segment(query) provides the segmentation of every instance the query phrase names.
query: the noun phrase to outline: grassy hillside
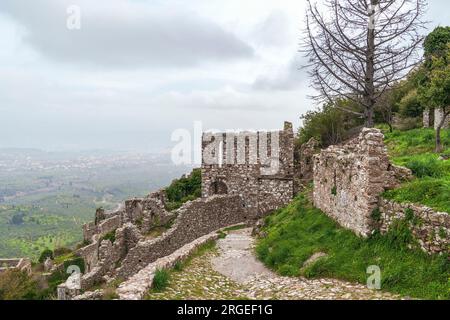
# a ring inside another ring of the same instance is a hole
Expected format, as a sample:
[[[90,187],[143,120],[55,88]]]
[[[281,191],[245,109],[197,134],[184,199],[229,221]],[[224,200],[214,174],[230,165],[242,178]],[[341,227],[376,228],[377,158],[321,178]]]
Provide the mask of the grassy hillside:
[[[434,153],[434,129],[416,129],[408,131],[395,131],[392,133],[385,132],[386,139],[385,139],[391,159],[395,164],[405,166],[411,169],[417,178],[413,181],[405,184],[400,188],[385,193],[384,197],[401,202],[410,202],[423,204],[440,211],[450,212],[450,161],[446,161],[438,160],[440,155]],[[450,130],[444,130],[442,133],[442,140],[445,147],[443,154],[450,154]]]
[[[301,194],[288,206],[267,217],[264,230],[268,235],[259,241],[256,249],[258,257],[269,267],[283,275],[292,276],[297,276],[301,275],[312,278],[329,277],[358,282],[365,284],[368,277],[366,273],[367,267],[373,265],[379,266],[381,270],[381,286],[382,290],[418,298],[439,299],[450,299],[450,264],[448,258],[443,256],[437,256],[431,257],[420,251],[414,251],[407,249],[407,245],[410,240],[410,234],[401,223],[388,234],[384,236],[375,235],[368,239],[359,238],[354,233],[338,226],[333,220],[311,205],[305,194]],[[302,270],[303,263],[316,252],[325,252],[328,256]]]

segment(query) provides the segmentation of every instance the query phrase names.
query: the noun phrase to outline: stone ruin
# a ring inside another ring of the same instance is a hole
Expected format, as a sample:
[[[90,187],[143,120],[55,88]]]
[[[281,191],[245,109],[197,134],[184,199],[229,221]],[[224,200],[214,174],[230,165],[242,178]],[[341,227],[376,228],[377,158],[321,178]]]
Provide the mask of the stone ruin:
[[[216,147],[212,152],[212,156],[217,156],[210,163],[202,162],[202,194],[204,198],[217,194],[239,195],[243,203],[247,218],[255,220],[268,213],[290,202],[294,194],[293,184],[294,178],[294,135],[291,123],[285,123],[284,130],[273,132],[251,132],[204,134],[202,148],[205,155],[211,145]]]
[[[432,109],[428,108],[423,111],[423,127],[426,128],[434,127],[436,130],[438,125],[442,119],[444,114],[443,109],[438,109],[440,108]],[[446,129],[450,127],[450,116],[448,116],[444,123],[442,129]]]
[[[98,297],[98,293],[85,292],[96,285],[118,279],[125,281],[119,290],[125,298],[136,297],[136,286],[132,281],[143,274],[147,282],[151,277],[146,269],[155,270],[152,265],[171,256],[184,256],[175,252],[187,247],[192,251],[192,243],[202,243],[202,237],[212,237],[220,229],[241,223],[251,224],[268,213],[285,205],[291,201],[294,195],[293,184],[293,145],[294,135],[291,123],[285,123],[284,130],[269,132],[253,132],[204,134],[202,148],[202,197],[196,200],[187,202],[179,209],[172,211],[166,209],[166,195],[164,190],[157,191],[144,198],[129,199],[117,210],[109,212],[102,209],[97,209],[94,221],[83,226],[83,234],[85,246],[77,250],[75,254],[82,257],[85,263],[85,274],[72,274],[66,282],[58,287],[58,299],[78,299]],[[151,231],[158,227],[164,231],[159,237],[152,236]]]
[[[377,230],[385,233],[396,219],[404,219],[409,212],[422,221],[419,225],[411,223],[410,228],[423,250],[429,253],[447,253],[450,242],[450,214],[437,212],[424,206],[409,204],[399,204],[381,198],[383,191],[395,188],[402,182],[412,179],[412,174],[409,169],[393,165],[389,160],[387,150],[384,144],[383,135],[379,129],[362,129],[359,136],[341,145],[331,146],[314,156],[314,188],[313,193],[314,205],[331,217],[344,227],[349,229],[362,236],[367,237]]]
[[[32,273],[32,269],[31,260],[27,258],[13,258],[11,259],[0,259],[0,273],[5,271],[8,270],[18,270],[26,272],[27,274],[31,274]]]

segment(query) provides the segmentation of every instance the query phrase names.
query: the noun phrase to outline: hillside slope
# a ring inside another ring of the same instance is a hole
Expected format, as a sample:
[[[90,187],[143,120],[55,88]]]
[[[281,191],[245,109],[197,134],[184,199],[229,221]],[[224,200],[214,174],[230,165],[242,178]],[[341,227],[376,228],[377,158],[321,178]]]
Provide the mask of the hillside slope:
[[[450,261],[448,256],[429,256],[418,249],[408,249],[413,242],[411,233],[406,224],[400,221],[385,235],[376,234],[367,239],[359,238],[352,232],[341,227],[329,217],[312,205],[307,191],[297,196],[291,204],[266,218],[262,234],[266,235],[259,240],[256,248],[258,256],[267,266],[283,275],[316,278],[327,277],[359,282],[365,284],[369,275],[365,272],[370,265],[380,266],[381,272],[381,289],[415,298],[438,299],[450,299]],[[413,181],[403,184],[400,188],[386,192],[384,196],[399,202],[412,202],[426,205],[441,211],[450,212],[450,161],[439,160],[440,155],[433,153],[434,145],[434,133],[432,129],[417,129],[404,132],[385,133],[388,150],[393,163],[410,168],[416,177]],[[314,253],[323,253],[327,255],[306,267],[301,267]],[[443,154],[450,154],[450,130],[443,132],[443,141],[447,148]]]

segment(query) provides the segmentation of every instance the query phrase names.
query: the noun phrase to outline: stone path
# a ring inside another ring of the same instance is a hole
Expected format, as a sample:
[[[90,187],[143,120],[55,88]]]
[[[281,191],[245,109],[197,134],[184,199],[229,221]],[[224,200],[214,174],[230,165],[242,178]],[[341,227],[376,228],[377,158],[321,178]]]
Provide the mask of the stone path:
[[[216,250],[199,257],[194,258],[188,266],[181,272],[173,272],[170,286],[163,293],[152,293],[147,297],[151,299],[232,299],[282,299],[287,300],[316,299],[399,299],[399,296],[383,292],[369,290],[365,286],[332,279],[312,279],[284,277],[278,275],[269,270],[260,262],[256,258],[253,253],[254,240],[251,236],[251,229],[243,229],[230,232],[226,238],[218,240]]]

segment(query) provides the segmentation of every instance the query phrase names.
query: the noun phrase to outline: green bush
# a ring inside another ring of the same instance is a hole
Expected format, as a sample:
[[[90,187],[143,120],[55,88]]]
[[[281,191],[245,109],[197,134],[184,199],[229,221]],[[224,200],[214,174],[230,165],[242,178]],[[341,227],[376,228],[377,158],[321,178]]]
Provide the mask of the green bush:
[[[388,199],[394,200],[401,203],[406,202],[419,203],[430,207],[436,210],[450,213],[450,180],[446,179],[435,179],[426,177],[428,178],[418,179],[411,182],[404,184],[399,188],[385,192],[382,196]]]
[[[80,269],[81,273],[84,273],[85,271],[85,262],[83,258],[81,257],[75,257],[75,258],[64,261],[63,266],[64,264],[64,270],[66,270],[67,271],[70,266],[78,266]]]
[[[407,95],[402,98],[399,103],[399,111],[402,116],[406,118],[414,118],[421,117],[423,114],[423,106],[422,106],[416,89],[410,91]]]
[[[115,239],[116,230],[114,230],[106,234],[102,237],[101,236],[100,242],[104,240],[108,240],[111,241],[112,245],[113,243],[114,245]]]
[[[341,107],[352,110],[358,111],[358,107],[349,101],[341,100],[335,103],[335,105],[324,105],[320,110],[314,111],[309,111],[302,116],[303,122],[302,126],[299,131],[299,139],[298,143],[303,144],[307,142],[313,137],[319,142],[322,147],[326,147],[340,142],[347,138],[351,129],[361,125],[362,121],[353,115],[342,110],[336,107]]]
[[[166,203],[166,209],[170,211],[177,209],[185,203],[189,201],[195,200],[201,196],[201,169],[194,169],[190,175],[173,181],[170,186],[165,189],[166,194],[168,199],[168,203]]]
[[[30,277],[27,273],[19,270],[11,269],[0,273],[0,300],[32,300],[38,298],[39,295],[38,290],[38,286],[37,282]]]
[[[48,258],[52,259],[54,258],[53,251],[49,249],[47,249],[43,251],[40,256],[38,260],[41,263],[46,262],[44,261]]]
[[[169,283],[170,275],[168,271],[164,269],[157,269],[155,273],[153,280],[152,287],[154,291],[160,292],[165,290]]]

